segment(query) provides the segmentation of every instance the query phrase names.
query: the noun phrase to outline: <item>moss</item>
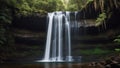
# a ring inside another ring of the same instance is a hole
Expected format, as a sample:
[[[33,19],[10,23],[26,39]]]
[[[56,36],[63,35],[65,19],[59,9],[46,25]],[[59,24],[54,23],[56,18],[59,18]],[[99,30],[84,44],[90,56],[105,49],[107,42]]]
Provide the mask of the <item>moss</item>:
[[[105,50],[98,48],[94,48],[96,49],[85,50],[81,50],[80,53],[86,55],[99,55],[106,54],[112,52],[109,50]]]

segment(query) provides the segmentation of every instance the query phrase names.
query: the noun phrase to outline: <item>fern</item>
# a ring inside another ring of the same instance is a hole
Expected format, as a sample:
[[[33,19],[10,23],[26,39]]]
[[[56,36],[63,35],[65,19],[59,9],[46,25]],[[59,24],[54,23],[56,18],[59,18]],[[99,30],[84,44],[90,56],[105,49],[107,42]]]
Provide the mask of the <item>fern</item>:
[[[99,16],[96,20],[96,26],[97,26],[103,23],[106,18],[107,18],[106,13],[102,12],[104,13],[99,14]]]
[[[115,40],[114,38],[114,42],[118,43],[119,45],[120,43],[120,36],[119,34]],[[115,50],[116,52],[120,52],[120,48],[115,48]]]
[[[120,45],[120,35],[118,35],[116,39],[113,41],[119,43]]]

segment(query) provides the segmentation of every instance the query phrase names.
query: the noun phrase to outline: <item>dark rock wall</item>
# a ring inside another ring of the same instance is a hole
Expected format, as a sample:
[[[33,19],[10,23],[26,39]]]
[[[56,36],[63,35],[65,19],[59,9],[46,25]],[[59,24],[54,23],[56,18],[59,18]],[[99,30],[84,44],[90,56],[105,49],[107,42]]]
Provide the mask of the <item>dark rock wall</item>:
[[[22,43],[20,44],[24,43],[22,44],[35,45],[33,44],[38,45],[42,44],[43,45],[45,41],[44,42],[45,38],[42,38],[40,36],[36,36],[39,38],[34,37],[37,33],[37,35],[44,34],[45,34],[44,37],[45,37],[47,28],[46,25],[47,27],[46,22],[47,21],[46,17],[42,17],[35,15],[29,15],[31,16],[27,16],[15,17],[12,24],[13,31],[15,35],[15,42],[18,43]],[[26,35],[29,37],[24,37]],[[32,34],[32,38],[31,36]],[[18,36],[19,35],[21,36]]]
[[[30,30],[35,31],[41,32],[45,32],[46,30],[46,20],[47,22],[46,17],[34,16],[22,16],[20,17],[15,17],[12,24],[12,27],[17,28]]]
[[[113,11],[111,17],[107,22],[107,28],[110,29],[120,29],[120,9],[113,9]]]

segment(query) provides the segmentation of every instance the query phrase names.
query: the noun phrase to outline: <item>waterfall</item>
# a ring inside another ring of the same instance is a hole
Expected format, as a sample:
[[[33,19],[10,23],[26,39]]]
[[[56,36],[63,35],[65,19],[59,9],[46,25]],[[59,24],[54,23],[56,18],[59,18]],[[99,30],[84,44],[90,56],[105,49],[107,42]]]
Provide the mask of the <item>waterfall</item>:
[[[68,61],[72,61],[71,52],[71,37],[70,24],[70,12],[66,12],[66,20],[65,24],[66,30],[66,35],[67,39],[66,37],[66,43],[68,43],[68,54],[67,59]]]
[[[54,62],[69,61],[67,62],[73,61],[71,53],[71,26],[70,22],[71,24],[70,12],[66,11],[67,12],[59,12],[61,11],[57,12],[48,13],[48,29],[47,34],[46,45],[44,57],[43,61],[50,62]]]
[[[45,59],[46,61],[50,59],[50,47],[51,41],[52,29],[53,21],[52,23],[54,14],[52,13],[48,13],[49,21],[48,29],[47,33],[48,31],[47,36],[46,46],[45,53]]]

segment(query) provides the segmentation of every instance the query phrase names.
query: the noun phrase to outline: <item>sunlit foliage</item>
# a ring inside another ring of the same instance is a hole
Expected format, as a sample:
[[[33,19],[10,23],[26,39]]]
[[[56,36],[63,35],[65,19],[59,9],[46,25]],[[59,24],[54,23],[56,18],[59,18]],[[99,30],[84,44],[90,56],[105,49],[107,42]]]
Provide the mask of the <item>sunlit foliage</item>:
[[[120,43],[120,36],[119,34],[115,40],[114,38],[114,42],[118,43],[119,45]],[[115,52],[116,51],[120,53],[120,48],[115,48]]]
[[[106,18],[106,13],[102,12],[103,13],[99,14],[99,16],[96,20],[96,26],[98,26],[102,23],[104,23],[104,21],[107,17]]]

